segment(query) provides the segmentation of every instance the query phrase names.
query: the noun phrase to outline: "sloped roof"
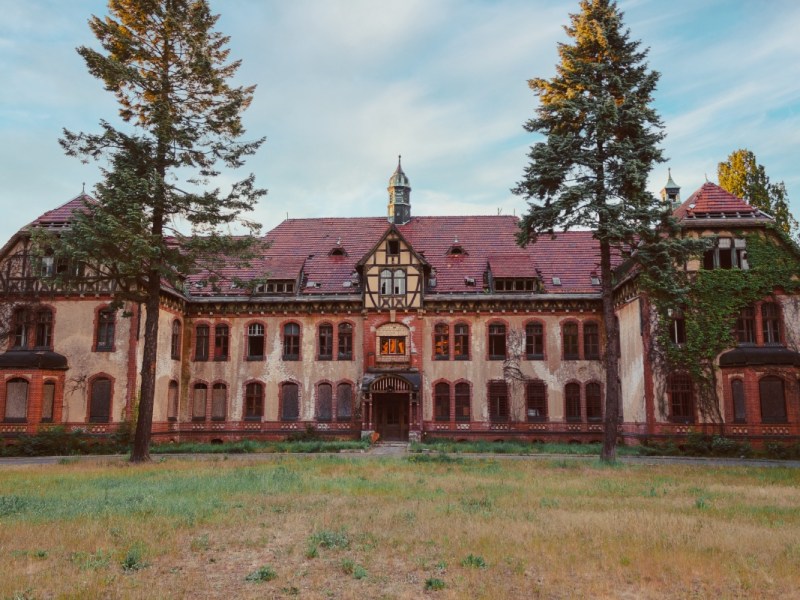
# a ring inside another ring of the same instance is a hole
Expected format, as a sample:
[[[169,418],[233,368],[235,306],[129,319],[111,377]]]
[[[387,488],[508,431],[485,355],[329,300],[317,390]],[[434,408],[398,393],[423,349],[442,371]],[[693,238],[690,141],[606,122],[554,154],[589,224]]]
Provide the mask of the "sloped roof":
[[[93,198],[84,193],[82,193],[60,206],[56,208],[46,212],[29,224],[29,226],[64,226],[70,221],[73,213],[77,210],[82,210],[86,204],[97,202]]]
[[[673,214],[677,219],[684,222],[694,219],[743,219],[769,221],[773,219],[740,198],[711,182],[706,182],[675,210]]]

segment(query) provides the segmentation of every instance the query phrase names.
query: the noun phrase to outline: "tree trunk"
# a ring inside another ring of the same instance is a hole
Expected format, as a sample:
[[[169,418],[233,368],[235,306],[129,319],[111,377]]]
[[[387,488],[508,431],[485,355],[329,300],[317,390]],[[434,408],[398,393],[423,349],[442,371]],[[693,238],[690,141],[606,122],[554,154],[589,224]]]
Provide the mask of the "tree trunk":
[[[150,462],[149,452],[151,436],[155,389],[158,342],[158,327],[160,296],[160,280],[157,271],[151,271],[148,284],[148,295],[146,303],[146,315],[144,339],[144,346],[141,369],[141,382],[137,424],[130,462],[135,463]]]
[[[621,388],[619,376],[619,350],[620,346],[619,331],[614,310],[612,270],[611,265],[611,249],[608,242],[600,240],[601,264],[602,308],[606,342],[604,360],[606,387],[604,430],[603,445],[600,458],[604,462],[611,463],[615,461],[621,398]]]

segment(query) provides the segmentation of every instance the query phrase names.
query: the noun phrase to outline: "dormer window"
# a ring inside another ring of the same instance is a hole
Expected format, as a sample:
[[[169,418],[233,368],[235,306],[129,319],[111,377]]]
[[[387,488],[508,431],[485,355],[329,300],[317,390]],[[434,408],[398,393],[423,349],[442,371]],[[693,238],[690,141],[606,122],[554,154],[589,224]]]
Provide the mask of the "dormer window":
[[[718,238],[714,247],[707,250],[704,255],[703,260],[703,268],[707,270],[740,268],[745,270],[749,268],[746,250],[746,243],[744,239],[734,239],[726,237]]]
[[[447,250],[447,255],[452,256],[461,256],[467,254],[463,247],[460,245],[454,244]]]
[[[329,256],[346,256],[347,254],[345,250],[340,246],[336,246],[329,252]]]
[[[255,293],[280,294],[290,294],[295,292],[295,282],[292,280],[271,280],[265,283],[259,284],[255,288]]]
[[[510,293],[516,293],[533,292],[535,289],[535,279],[531,278],[494,278],[494,286],[495,292]]]
[[[387,240],[387,255],[392,256],[398,256],[400,253],[400,245],[399,240],[393,239],[395,240]]]

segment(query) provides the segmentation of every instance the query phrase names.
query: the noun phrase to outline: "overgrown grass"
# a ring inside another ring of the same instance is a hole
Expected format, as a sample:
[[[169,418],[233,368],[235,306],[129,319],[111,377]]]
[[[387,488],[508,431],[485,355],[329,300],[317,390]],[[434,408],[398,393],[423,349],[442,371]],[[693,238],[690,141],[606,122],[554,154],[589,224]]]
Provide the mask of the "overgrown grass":
[[[208,597],[423,597],[428,593],[444,598],[553,597],[631,597],[715,597],[793,597],[800,584],[800,470],[629,465],[608,469],[591,460],[509,461],[466,458],[414,461],[387,458],[365,461],[345,456],[310,457],[276,456],[270,459],[172,461],[135,467],[124,463],[5,467],[0,474],[0,597],[86,597],[147,598],[155,590],[168,590],[172,597],[190,597],[202,589]]]

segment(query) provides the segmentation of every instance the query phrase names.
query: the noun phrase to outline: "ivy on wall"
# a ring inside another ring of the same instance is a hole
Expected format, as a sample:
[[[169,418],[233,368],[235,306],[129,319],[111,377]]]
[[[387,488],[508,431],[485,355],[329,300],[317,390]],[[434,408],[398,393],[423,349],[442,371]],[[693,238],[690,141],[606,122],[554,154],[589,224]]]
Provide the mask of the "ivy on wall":
[[[780,290],[790,294],[800,291],[800,252],[788,238],[777,231],[769,230],[765,233],[735,234],[746,239],[749,270],[733,269],[700,270],[695,272],[674,271],[667,276],[655,278],[646,274],[642,278],[642,284],[655,310],[655,335],[650,350],[650,359],[660,378],[661,387],[665,386],[669,372],[680,371],[689,373],[695,385],[695,394],[700,411],[705,417],[715,421],[721,420],[716,381],[716,358],[723,351],[736,345],[735,328],[737,318],[742,309]],[[672,322],[675,315],[682,315],[685,326],[685,344],[675,344],[672,339]],[[657,395],[663,405],[665,395],[662,388]]]

